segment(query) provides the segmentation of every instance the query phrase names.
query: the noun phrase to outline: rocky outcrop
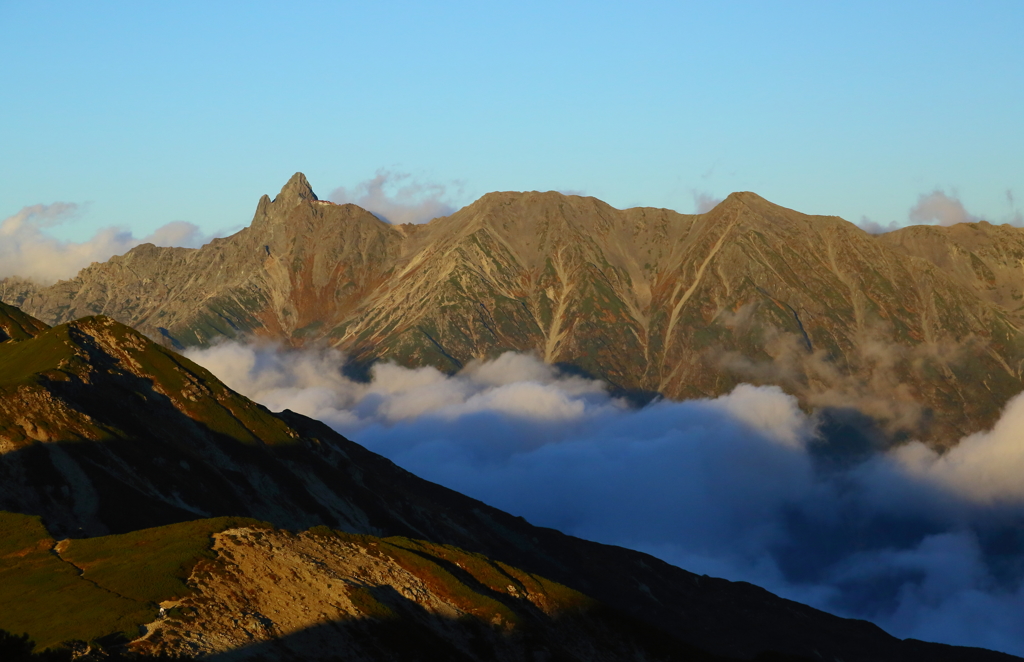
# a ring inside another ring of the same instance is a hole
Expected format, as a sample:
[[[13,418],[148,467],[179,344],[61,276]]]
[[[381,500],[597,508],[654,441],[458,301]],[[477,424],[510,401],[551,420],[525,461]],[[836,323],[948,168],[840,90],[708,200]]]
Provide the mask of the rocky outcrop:
[[[5,302],[12,306],[21,306],[26,299],[40,290],[44,288],[34,281],[16,276],[13,276],[0,279],[0,301]]]
[[[550,659],[622,660],[627,659],[712,661],[723,659],[686,646],[663,634],[622,617],[584,595],[536,575],[453,548],[409,540],[351,536],[324,530],[293,534],[280,530],[235,528],[213,535],[213,558],[198,563],[188,582],[194,591],[179,599],[164,602],[160,617],[145,627],[146,635],[130,644],[132,650],[160,654],[208,656],[218,660],[310,660],[335,659],[374,661],[424,656],[436,659],[472,661]]]

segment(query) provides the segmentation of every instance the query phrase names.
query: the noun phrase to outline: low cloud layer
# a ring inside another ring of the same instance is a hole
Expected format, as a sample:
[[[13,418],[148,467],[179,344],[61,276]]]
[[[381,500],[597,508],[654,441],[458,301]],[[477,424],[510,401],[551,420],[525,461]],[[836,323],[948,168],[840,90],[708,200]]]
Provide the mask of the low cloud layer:
[[[424,223],[436,218],[449,215],[457,209],[449,199],[451,186],[417,181],[412,175],[380,168],[374,177],[351,188],[339,187],[328,196],[329,201],[341,204],[352,203],[362,207],[382,219],[393,224]]]
[[[407,369],[388,364],[375,365],[369,383],[356,383],[342,376],[343,357],[334,351],[292,350],[227,343],[188,354],[236,389],[276,410],[288,408],[323,420],[341,432],[412,471],[542,525],[583,537],[642,550],[695,572],[754,582],[775,592],[839,614],[870,619],[897,636],[979,646],[1024,654],[1024,636],[1018,620],[1024,606],[1024,541],[1019,534],[1024,518],[1024,444],[1024,395],[1011,400],[994,429],[973,434],[942,456],[918,442],[881,449],[831,413],[806,414],[780,388],[742,385],[720,398],[679,402],[659,401],[637,410],[609,396],[600,382],[564,375],[532,356],[509,353],[489,362],[474,362],[452,377],[430,368]]]
[[[889,324],[875,319],[853,333],[852,345],[845,355],[846,368],[840,367],[824,347],[810,348],[805,335],[769,328],[761,332],[762,346],[767,357],[761,358],[734,350],[708,349],[703,356],[710,364],[742,381],[778,385],[811,407],[819,409],[851,409],[870,418],[872,426],[879,428],[880,434],[903,439],[928,432],[950,442],[930,415],[927,394],[910,385],[927,383],[937,392],[953,390],[957,386],[943,375],[985,355],[985,340],[972,337],[961,340],[939,335],[927,342],[902,344],[893,340],[894,332]],[[733,311],[726,311],[717,318],[724,326],[741,335],[749,332],[762,302],[750,302]]]
[[[57,239],[48,233],[47,229],[74,219],[79,212],[78,204],[57,202],[49,205],[35,205],[27,207],[0,222],[0,277],[17,276],[45,285],[75,276],[81,269],[96,261],[104,261],[115,255],[121,254],[142,243],[152,243],[163,246],[177,246],[198,247],[209,241],[211,237],[203,234],[196,225],[181,221],[170,222],[146,237],[137,239],[129,230],[113,227],[103,228],[86,241],[74,242]]]

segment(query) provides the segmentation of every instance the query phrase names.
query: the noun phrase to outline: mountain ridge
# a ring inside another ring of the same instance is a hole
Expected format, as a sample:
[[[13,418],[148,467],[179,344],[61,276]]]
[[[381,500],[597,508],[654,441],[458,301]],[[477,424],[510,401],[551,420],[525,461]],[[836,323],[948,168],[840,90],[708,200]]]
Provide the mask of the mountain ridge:
[[[432,365],[450,373],[474,359],[491,358],[505,351],[528,351],[602,379],[621,392],[681,398],[716,396],[743,382],[779,384],[809,408],[852,406],[873,418],[891,435],[920,437],[942,446],[994,422],[1002,405],[1024,387],[1024,308],[1006,305],[1024,295],[1024,274],[996,251],[970,253],[983,262],[1001,259],[999,297],[986,295],[988,284],[934,262],[936,251],[897,239],[917,231],[875,237],[837,217],[804,215],[772,203],[751,192],[734,193],[706,214],[688,215],[655,208],[616,209],[594,198],[535,192],[493,192],[450,215],[420,226],[392,226],[357,206],[320,201],[299,172],[273,198],[261,197],[251,226],[199,249],[167,249],[145,246],[82,271],[76,278],[33,292],[4,297],[52,324],[95,313],[107,314],[173,347],[202,346],[223,338],[263,337],[295,346],[321,342],[345,351],[356,366],[387,359],[408,366]]]

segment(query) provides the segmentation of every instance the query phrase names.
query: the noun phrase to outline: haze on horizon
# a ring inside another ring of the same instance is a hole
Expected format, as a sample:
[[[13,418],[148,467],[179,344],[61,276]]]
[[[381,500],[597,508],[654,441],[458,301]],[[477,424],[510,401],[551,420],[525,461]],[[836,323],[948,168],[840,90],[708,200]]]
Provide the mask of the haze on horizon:
[[[491,5],[451,2],[420,7],[390,2],[358,6],[323,3],[231,5],[188,2],[162,7],[116,2],[99,6],[0,4],[0,57],[11,65],[0,72],[7,97],[0,113],[5,132],[0,153],[0,219],[9,219],[37,205],[64,204],[64,216],[48,218],[41,232],[58,240],[83,242],[112,227],[142,239],[171,222],[192,223],[199,237],[223,233],[247,223],[258,195],[275,192],[291,173],[301,169],[323,192],[339,191],[366,204],[381,199],[455,209],[492,190],[557,190],[593,195],[617,207],[650,206],[693,212],[740,189],[805,213],[835,215],[869,227],[976,219],[1019,223],[1024,184],[1019,158],[1024,141],[1024,55],[1015,45],[1024,7],[1008,0],[977,6],[964,3],[836,6],[810,4],[582,3]]]

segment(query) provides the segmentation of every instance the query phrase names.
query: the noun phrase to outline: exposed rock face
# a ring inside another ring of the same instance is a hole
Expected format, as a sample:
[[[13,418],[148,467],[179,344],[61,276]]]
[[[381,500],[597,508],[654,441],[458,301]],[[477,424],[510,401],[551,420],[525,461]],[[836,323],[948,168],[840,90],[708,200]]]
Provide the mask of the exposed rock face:
[[[252,516],[295,530],[314,524],[382,536],[400,535],[459,547],[563,585],[662,632],[687,651],[689,647],[746,659],[766,650],[849,660],[963,660],[964,649],[896,640],[869,623],[838,618],[773,595],[752,585],[698,576],[641,553],[584,541],[542,528],[414,476],[310,419],[286,411],[278,416],[232,392],[205,370],[107,317],[94,317],[39,331],[34,337],[0,344],[0,509],[39,516],[53,535],[76,537],[131,531],[213,515]],[[213,614],[258,598],[219,593],[247,586],[240,578],[207,594]],[[237,541],[224,541],[218,551],[229,561],[238,553],[256,564],[273,561],[264,550],[233,548]],[[337,561],[298,545],[289,554],[307,554],[305,568],[329,566]],[[52,540],[28,545],[24,552],[54,549],[64,557],[74,557],[75,544],[55,546]],[[441,614],[448,608],[425,597],[421,608]],[[240,637],[247,626],[232,626],[224,636]],[[983,651],[971,659],[1010,659]],[[306,621],[292,620],[287,627],[305,627]],[[353,567],[349,579],[356,580],[363,571]],[[289,591],[287,581],[274,590]]]
[[[396,256],[401,233],[356,206],[318,202],[303,175],[295,175],[272,202],[265,196],[260,200],[252,225],[229,238],[217,239],[201,249],[161,248],[146,243],[108,262],[89,266],[75,279],[59,283],[25,300],[23,308],[45,310],[44,316],[54,324],[102,313],[175,346],[204,344],[216,338],[254,332],[286,339],[319,336],[314,329],[330,330],[332,319],[345,319],[367,294],[378,288]]]
[[[5,302],[10,305],[17,306],[21,306],[26,299],[43,288],[38,284],[33,281],[16,276],[12,276],[0,279],[0,301]]]
[[[381,359],[454,370],[473,358],[491,357],[505,350],[534,351],[550,362],[570,364],[623,389],[680,398],[721,394],[742,381],[780,384],[809,407],[855,407],[890,429],[945,443],[993,423],[1006,399],[1022,390],[1022,316],[1017,298],[1024,289],[1024,232],[1013,228],[965,229],[913,229],[877,238],[836,217],[811,217],[772,204],[751,193],[735,193],[709,213],[693,216],[657,209],[616,210],[596,199],[550,193],[492,193],[450,216],[422,226],[390,226],[359,207],[320,202],[299,173],[272,200],[261,198],[251,227],[199,249],[140,247],[46,289],[21,294],[25,310],[52,324],[91,314],[104,313],[172,346],[203,345],[218,338],[254,334],[298,345],[315,340],[330,343],[363,363]]]

